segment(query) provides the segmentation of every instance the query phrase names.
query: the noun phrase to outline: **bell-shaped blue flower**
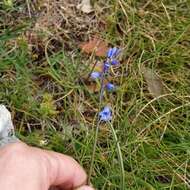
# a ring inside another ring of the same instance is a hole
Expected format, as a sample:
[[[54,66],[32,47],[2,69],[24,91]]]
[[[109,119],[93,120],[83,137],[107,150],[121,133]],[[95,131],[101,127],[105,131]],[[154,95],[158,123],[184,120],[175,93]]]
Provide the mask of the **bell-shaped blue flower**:
[[[120,62],[116,60],[112,60],[111,63],[113,65],[118,65],[119,63]]]
[[[92,72],[90,76],[91,79],[95,80],[100,78],[101,77],[101,73],[99,72]]]
[[[116,89],[115,85],[111,83],[107,83],[106,85],[106,89],[109,91],[114,91]]]
[[[105,106],[107,107],[103,107],[105,108],[99,113],[100,121],[108,121],[112,120],[112,112],[110,108],[111,107]]]
[[[120,52],[120,50],[116,47],[112,48],[110,48],[107,53],[107,57],[111,59],[112,58],[114,58],[118,56]]]

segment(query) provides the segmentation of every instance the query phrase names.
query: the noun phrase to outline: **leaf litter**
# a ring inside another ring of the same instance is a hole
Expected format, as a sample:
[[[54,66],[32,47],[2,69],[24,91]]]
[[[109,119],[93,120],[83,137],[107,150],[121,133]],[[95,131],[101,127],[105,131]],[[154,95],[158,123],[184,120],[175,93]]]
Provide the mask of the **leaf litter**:
[[[50,39],[53,39],[55,43],[52,45],[54,49],[59,51],[59,45],[56,44],[61,44],[67,52],[73,52],[73,49],[76,49],[76,45],[78,47],[79,44],[88,40],[98,32],[104,29],[104,26],[100,18],[96,16],[95,11],[93,11],[89,14],[85,14],[81,9],[86,9],[83,11],[89,12],[92,8],[90,2],[77,0],[53,0],[51,1],[43,0],[38,3],[34,3],[37,8],[34,10],[32,10],[32,15],[36,18],[32,28],[29,30],[30,35],[29,44],[33,47],[39,46],[39,40],[40,42],[40,46],[44,47]],[[31,41],[33,42],[31,45]],[[51,51],[51,47],[49,47]]]

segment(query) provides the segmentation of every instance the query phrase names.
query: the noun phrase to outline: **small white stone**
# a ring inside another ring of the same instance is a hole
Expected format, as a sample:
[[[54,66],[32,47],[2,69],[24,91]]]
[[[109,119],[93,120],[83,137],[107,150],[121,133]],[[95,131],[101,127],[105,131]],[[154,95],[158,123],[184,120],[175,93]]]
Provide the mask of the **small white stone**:
[[[7,144],[17,142],[18,140],[15,136],[14,132],[14,128],[11,118],[11,114],[8,110],[4,105],[0,105],[0,147]]]
[[[7,124],[8,124],[12,123],[11,119],[11,115],[9,111],[8,111],[4,105],[0,105],[0,135],[2,133],[7,126]]]

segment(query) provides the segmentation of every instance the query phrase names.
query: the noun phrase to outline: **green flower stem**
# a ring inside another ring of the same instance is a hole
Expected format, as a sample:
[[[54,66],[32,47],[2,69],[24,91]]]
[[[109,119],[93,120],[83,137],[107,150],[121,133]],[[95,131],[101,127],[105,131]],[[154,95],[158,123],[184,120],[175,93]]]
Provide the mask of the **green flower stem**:
[[[112,132],[117,148],[117,152],[120,165],[121,175],[121,190],[125,190],[125,173],[123,161],[123,158],[119,142],[117,136],[117,135],[113,126],[111,122],[107,122],[109,123],[109,126]]]
[[[96,151],[98,136],[99,129],[100,125],[101,122],[99,118],[98,117],[98,122],[97,122],[95,134],[94,139],[94,143],[93,148],[92,155],[90,163],[90,168],[88,178],[88,183],[89,185],[91,184],[90,180],[91,181],[92,174],[94,166],[95,155]],[[99,99],[99,110],[98,114],[100,112],[102,105],[103,96],[104,90],[104,82],[105,74],[104,72],[101,78],[101,87]]]

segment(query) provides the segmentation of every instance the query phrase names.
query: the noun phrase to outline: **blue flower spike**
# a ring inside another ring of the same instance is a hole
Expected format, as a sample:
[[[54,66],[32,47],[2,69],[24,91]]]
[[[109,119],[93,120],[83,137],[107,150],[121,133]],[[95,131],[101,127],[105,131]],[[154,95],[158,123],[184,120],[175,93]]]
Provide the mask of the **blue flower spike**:
[[[105,121],[106,122],[112,120],[112,112],[110,108],[111,107],[105,106],[101,112],[99,113],[100,119],[100,121]]]
[[[101,77],[101,73],[99,72],[92,72],[90,76],[91,79],[95,80],[100,78]]]
[[[115,85],[111,83],[107,83],[106,85],[106,89],[111,92],[112,90],[113,92],[116,88],[116,86]]]

